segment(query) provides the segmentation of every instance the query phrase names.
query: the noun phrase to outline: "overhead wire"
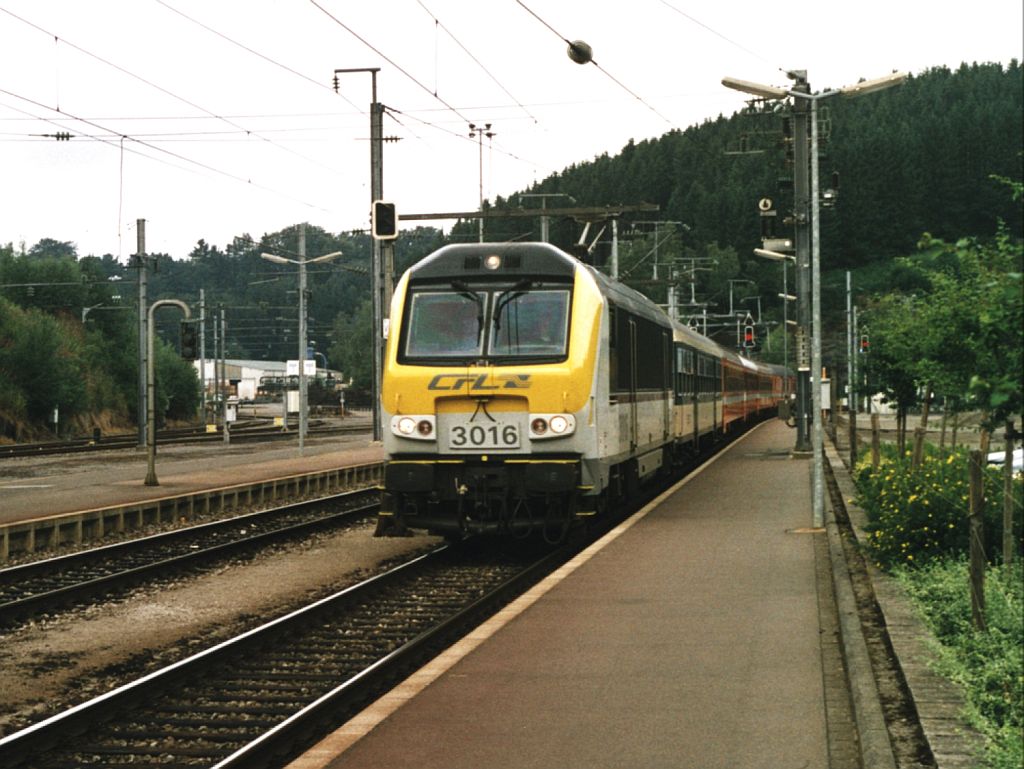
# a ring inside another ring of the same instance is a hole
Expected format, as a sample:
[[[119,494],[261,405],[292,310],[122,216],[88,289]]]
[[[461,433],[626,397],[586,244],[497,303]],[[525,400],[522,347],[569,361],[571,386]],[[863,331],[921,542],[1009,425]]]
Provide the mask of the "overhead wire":
[[[337,92],[328,84],[315,79],[264,54],[248,46],[196,19],[171,5],[165,0],[153,0],[155,2],[192,23],[206,30],[212,34],[271,64],[315,85],[336,94],[351,106],[362,114],[367,114],[366,110],[361,108],[345,96]]]
[[[315,0],[309,0],[311,4],[342,28],[387,62],[420,88],[442,103],[445,107],[465,121],[470,122],[458,109],[439,96],[417,78],[346,24]]]
[[[774,63],[752,50],[735,41],[691,15],[674,6],[666,0],[659,0],[662,4],[697,25],[716,36],[727,43],[773,67]],[[779,70],[785,72],[784,68],[778,67]]]
[[[661,113],[655,108],[604,68],[594,59],[590,58],[589,62],[593,65],[606,76],[660,118],[671,125],[675,125],[672,121]],[[574,44],[531,9],[521,0],[515,0],[520,6],[562,40],[571,48]]]
[[[140,75],[125,68],[49,31],[29,20],[1,6],[0,11],[22,23],[72,48],[82,54],[116,70],[127,76],[140,82],[176,100],[213,118],[226,123],[236,129],[244,132],[248,135],[275,146],[288,153],[300,158],[321,169],[327,168],[321,161],[310,158],[241,125],[155,83]],[[57,112],[61,111],[58,104]]]
[[[103,126],[89,119],[64,111],[58,113],[66,119],[60,123],[51,119],[24,111],[10,105],[5,105],[7,108],[56,126],[62,126],[67,119],[77,121],[92,128],[109,134],[109,136],[86,135],[90,138],[114,146],[125,140],[215,174],[280,196],[314,209],[329,213],[329,209],[302,200],[288,194],[202,162]],[[28,103],[41,109],[53,111],[58,111],[55,107],[50,106],[0,87],[0,93]],[[125,150],[158,162],[167,161],[125,146]]]
[[[434,19],[435,25],[441,29],[456,43],[505,94],[515,102],[518,107],[532,119],[534,123],[539,123],[537,119],[482,63],[436,16],[423,2],[423,0],[417,0],[418,3],[429,16]]]

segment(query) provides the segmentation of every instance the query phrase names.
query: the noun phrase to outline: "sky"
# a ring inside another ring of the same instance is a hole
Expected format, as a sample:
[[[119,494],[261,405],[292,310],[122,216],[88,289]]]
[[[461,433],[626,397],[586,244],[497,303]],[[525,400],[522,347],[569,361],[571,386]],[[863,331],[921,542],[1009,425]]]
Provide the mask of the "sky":
[[[334,90],[335,70],[380,68],[375,77],[378,100],[384,105],[383,197],[404,213],[476,211],[481,197],[508,196],[574,164],[617,153],[632,139],[638,142],[741,110],[745,96],[720,85],[723,76],[785,87],[787,70],[805,70],[816,93],[901,70],[916,75],[932,67],[1022,59],[1024,21],[1021,0],[862,0],[856,3],[815,0],[700,2],[689,0],[110,0],[0,0],[0,243],[28,249],[43,238],[72,242],[80,256],[111,254],[124,262],[138,247],[136,220],[145,219],[145,251],[185,259],[200,239],[222,249],[243,234],[257,238],[304,221],[334,233],[368,228],[371,203],[369,119],[373,79],[369,72],[340,73]],[[579,65],[568,58],[566,42],[578,40],[591,45],[593,62]],[[469,123],[487,128],[470,138]],[[448,230],[450,219],[429,223]]]

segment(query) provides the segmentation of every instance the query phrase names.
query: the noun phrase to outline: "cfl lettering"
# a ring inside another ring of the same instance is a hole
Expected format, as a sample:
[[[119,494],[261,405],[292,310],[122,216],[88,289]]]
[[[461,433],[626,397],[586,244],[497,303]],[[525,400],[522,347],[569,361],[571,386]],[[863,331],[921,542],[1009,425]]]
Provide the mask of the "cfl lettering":
[[[487,374],[482,374],[475,376],[469,376],[454,374],[437,374],[428,385],[428,390],[456,391],[467,387],[471,391],[491,391],[505,389],[528,389],[531,384],[529,374],[506,374],[493,376],[493,384],[488,384],[487,380],[491,377]]]

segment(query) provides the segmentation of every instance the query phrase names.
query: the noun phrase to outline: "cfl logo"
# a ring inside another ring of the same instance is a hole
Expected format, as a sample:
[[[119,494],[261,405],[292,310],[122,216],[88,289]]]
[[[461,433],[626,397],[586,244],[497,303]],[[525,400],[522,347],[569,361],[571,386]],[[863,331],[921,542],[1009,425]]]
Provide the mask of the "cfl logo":
[[[467,388],[471,391],[489,391],[509,389],[528,389],[531,385],[530,374],[510,374],[494,375],[492,384],[488,384],[487,380],[491,377],[487,374],[482,374],[475,376],[469,376],[457,374],[437,374],[429,383],[427,389],[438,391],[455,391]]]

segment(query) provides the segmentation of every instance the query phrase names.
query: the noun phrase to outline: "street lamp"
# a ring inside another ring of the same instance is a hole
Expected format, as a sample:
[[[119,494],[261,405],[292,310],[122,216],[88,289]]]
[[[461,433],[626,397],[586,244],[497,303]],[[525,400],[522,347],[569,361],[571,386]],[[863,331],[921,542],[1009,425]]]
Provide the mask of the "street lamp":
[[[293,264],[299,267],[299,442],[299,450],[303,451],[307,427],[307,385],[305,371],[305,365],[307,342],[306,309],[306,265],[328,261],[343,255],[340,251],[332,252],[310,259],[305,258],[305,224],[300,227],[299,238],[299,259],[292,259],[269,253],[261,253],[261,257],[271,262],[279,264]]]
[[[481,215],[479,219],[479,242],[483,243],[483,203],[484,199],[483,190],[482,140],[485,135],[489,139],[493,138],[496,134],[490,130],[492,125],[488,122],[482,126],[475,125],[474,123],[469,123],[469,138],[478,138],[479,152],[479,203]]]
[[[798,291],[803,309],[800,320],[806,334],[806,288],[810,287],[811,343],[810,378],[813,467],[813,526],[822,527],[824,519],[824,503],[823,436],[821,420],[821,344],[819,190],[817,105],[820,100],[836,95],[855,96],[871,93],[901,84],[908,77],[907,73],[899,72],[812,95],[805,71],[793,71],[786,74],[795,81],[795,88],[788,89],[725,77],[721,81],[724,86],[770,100],[778,100],[790,97],[809,106],[810,136],[809,158],[810,170],[809,212],[801,196],[800,184],[794,184],[798,200],[796,216],[799,227],[797,240],[798,262]],[[806,157],[802,150],[806,145],[807,130],[801,119],[794,124],[796,175],[797,182],[807,174]],[[807,276],[807,260],[803,256],[806,246],[806,231],[803,238],[798,236],[809,221],[811,227],[810,272]],[[797,406],[803,412],[806,405],[806,387]],[[794,110],[798,118],[806,115],[806,109]]]

